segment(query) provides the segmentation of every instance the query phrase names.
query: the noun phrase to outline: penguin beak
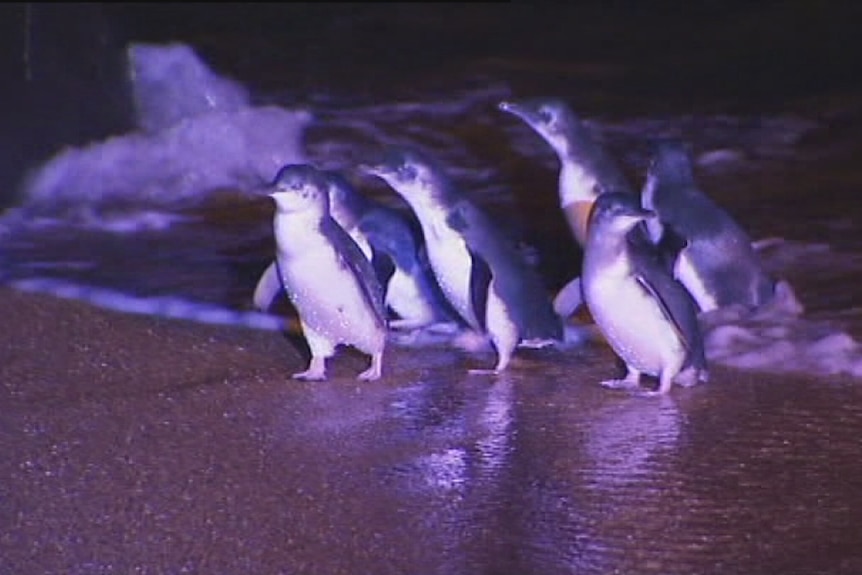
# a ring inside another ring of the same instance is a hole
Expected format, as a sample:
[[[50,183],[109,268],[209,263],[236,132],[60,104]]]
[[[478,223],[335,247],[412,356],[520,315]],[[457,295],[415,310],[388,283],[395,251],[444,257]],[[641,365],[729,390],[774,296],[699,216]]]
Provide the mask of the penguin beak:
[[[523,118],[524,116],[524,111],[517,103],[508,101],[502,101],[498,104],[497,108],[502,111]]]

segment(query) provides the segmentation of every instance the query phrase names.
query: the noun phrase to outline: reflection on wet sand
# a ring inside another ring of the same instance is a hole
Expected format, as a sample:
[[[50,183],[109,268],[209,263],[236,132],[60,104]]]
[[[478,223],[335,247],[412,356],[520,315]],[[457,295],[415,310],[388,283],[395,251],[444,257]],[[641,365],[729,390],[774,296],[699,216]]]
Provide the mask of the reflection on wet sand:
[[[636,397],[599,386],[614,364],[609,349],[595,344],[563,353],[521,354],[504,377],[465,375],[464,355],[443,349],[392,350],[390,370],[380,382],[358,384],[354,372],[366,359],[346,352],[333,361],[329,381],[291,382],[289,373],[304,360],[273,334],[114,314],[71,302],[5,292],[0,310],[13,330],[0,332],[0,433],[3,504],[0,508],[0,571],[19,574],[104,572],[530,574],[680,573],[859,573],[862,569],[857,527],[862,513],[857,477],[862,476],[858,434],[862,415],[862,388],[850,382],[763,376],[717,367],[709,383],[659,398]]]

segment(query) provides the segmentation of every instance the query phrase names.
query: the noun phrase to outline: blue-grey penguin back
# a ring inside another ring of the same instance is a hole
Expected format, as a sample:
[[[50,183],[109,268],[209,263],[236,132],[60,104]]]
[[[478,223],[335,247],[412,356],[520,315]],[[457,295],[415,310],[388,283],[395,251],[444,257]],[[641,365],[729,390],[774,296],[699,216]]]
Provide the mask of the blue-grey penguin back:
[[[480,212],[476,216],[486,220],[481,226],[474,224],[464,234],[469,238],[475,234],[471,241],[481,246],[480,253],[488,254],[487,258],[495,263],[493,269],[499,280],[494,283],[504,301],[512,302],[508,309],[513,321],[519,326],[523,340],[552,340],[561,341],[563,337],[563,328],[561,318],[555,313],[548,297],[548,291],[536,269],[526,262],[518,251],[512,238],[500,232],[498,227]]]
[[[664,230],[663,245],[677,245],[682,250],[673,255],[677,274],[704,310],[710,309],[711,305],[722,307],[733,304],[740,304],[753,308],[770,301],[774,294],[775,282],[765,271],[751,244],[751,238],[732,216],[702,191],[696,183],[690,153],[683,143],[673,138],[658,143],[649,169],[643,195],[644,206],[655,210]]]

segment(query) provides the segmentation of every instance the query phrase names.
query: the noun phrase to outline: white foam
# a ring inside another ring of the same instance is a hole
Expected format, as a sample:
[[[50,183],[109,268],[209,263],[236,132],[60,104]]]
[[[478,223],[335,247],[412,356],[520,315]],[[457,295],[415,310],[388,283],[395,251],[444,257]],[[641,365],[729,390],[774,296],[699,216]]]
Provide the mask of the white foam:
[[[210,70],[192,48],[180,43],[157,45],[136,43],[129,46],[127,50],[129,75],[131,80],[135,111],[139,127],[147,132],[156,132],[166,129],[184,119],[212,112],[235,112],[249,106],[249,94],[243,86],[229,79],[220,77]]]
[[[6,229],[16,226],[25,226],[30,229],[70,228],[79,228],[109,232],[118,234],[133,233],[143,231],[155,231],[166,230],[176,224],[193,221],[198,218],[168,211],[151,210],[99,211],[90,206],[80,206],[79,209],[60,215],[33,215],[23,208],[13,208],[3,215],[3,224]]]
[[[162,131],[151,134],[135,133],[119,136],[81,148],[69,148],[59,153],[34,174],[26,188],[26,206],[38,213],[51,212],[59,208],[91,211],[94,204],[113,203],[123,205],[152,204],[171,205],[204,195],[220,188],[250,189],[270,180],[280,167],[286,163],[306,161],[301,146],[302,132],[311,119],[310,114],[270,107],[245,109],[226,113],[218,112],[185,119]]]
[[[129,48],[130,66],[139,130],[80,147],[63,149],[32,174],[25,183],[23,205],[12,217],[18,223],[40,217],[70,219],[81,225],[119,232],[165,228],[177,220],[164,215],[165,209],[202,198],[216,190],[228,188],[240,191],[252,191],[271,179],[283,164],[307,161],[302,141],[305,129],[313,118],[308,112],[287,110],[276,106],[250,107],[244,87],[211,72],[189,47],[179,44],[163,45],[133,45]]]
[[[753,313],[736,307],[725,308],[701,315],[708,361],[743,369],[779,373],[792,373],[812,375],[847,375],[862,378],[862,346],[849,335],[827,321],[817,321],[803,317],[803,308],[788,283],[779,281],[774,301]]]
[[[258,312],[242,311],[176,296],[141,297],[118,291],[55,278],[41,277],[33,277],[9,281],[6,285],[23,292],[48,294],[55,297],[85,302],[98,307],[126,313],[186,320],[204,324],[237,326],[268,331],[280,331],[286,329],[285,318]]]

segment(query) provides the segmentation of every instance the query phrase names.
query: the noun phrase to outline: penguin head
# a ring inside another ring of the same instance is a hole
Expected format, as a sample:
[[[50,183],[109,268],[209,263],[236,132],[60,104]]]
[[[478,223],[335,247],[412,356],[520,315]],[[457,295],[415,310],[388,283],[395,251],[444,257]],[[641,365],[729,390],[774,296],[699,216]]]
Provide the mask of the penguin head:
[[[312,166],[307,164],[289,164],[280,169],[269,189],[269,195],[275,201],[277,213],[290,213],[307,212],[322,215],[329,212],[329,200],[326,183],[322,173]]]
[[[572,137],[580,128],[579,120],[566,104],[561,100],[545,98],[516,101],[504,101],[497,104],[500,110],[514,115],[520,118],[529,125],[545,139],[558,153],[566,154]]]
[[[413,148],[402,147],[388,149],[383,156],[377,161],[360,166],[360,170],[365,173],[379,177],[385,181],[398,193],[408,201],[417,201],[435,196],[446,188],[445,177],[439,167],[426,155]]]
[[[647,173],[648,178],[652,178],[668,182],[688,183],[694,179],[690,152],[685,143],[678,139],[667,138],[655,142],[653,155]]]
[[[637,197],[631,194],[619,192],[608,192],[599,195],[594,203],[591,214],[589,227],[590,235],[611,232],[625,234],[641,222],[655,216],[654,212],[642,208]]]

